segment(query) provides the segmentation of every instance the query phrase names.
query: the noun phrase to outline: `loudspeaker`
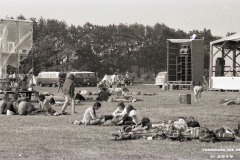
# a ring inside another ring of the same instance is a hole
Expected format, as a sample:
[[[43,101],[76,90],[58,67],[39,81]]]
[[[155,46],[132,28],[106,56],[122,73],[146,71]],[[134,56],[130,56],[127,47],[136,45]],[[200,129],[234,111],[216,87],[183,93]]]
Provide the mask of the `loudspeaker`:
[[[223,66],[221,65],[216,65],[215,68],[215,77],[222,76],[223,76]]]
[[[216,63],[216,65],[225,65],[225,60],[222,58],[217,58]]]

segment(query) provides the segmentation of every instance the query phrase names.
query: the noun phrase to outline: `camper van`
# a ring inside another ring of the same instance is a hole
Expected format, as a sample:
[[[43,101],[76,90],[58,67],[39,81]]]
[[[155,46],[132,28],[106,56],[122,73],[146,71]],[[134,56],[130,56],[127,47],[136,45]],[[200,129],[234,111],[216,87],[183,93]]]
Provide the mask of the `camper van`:
[[[79,87],[88,86],[97,86],[97,78],[95,72],[83,71],[79,72],[70,72],[69,75],[70,73],[73,74],[75,76],[74,81],[75,85]]]
[[[167,71],[163,72],[159,72],[156,78],[156,82],[155,85],[157,85],[161,88],[163,85],[167,83],[167,77],[168,79],[167,75]]]
[[[47,85],[54,87],[56,87],[59,80],[65,81],[66,77],[67,74],[63,72],[40,72],[37,77],[37,83],[36,81],[37,85],[38,85],[42,87],[42,86]]]

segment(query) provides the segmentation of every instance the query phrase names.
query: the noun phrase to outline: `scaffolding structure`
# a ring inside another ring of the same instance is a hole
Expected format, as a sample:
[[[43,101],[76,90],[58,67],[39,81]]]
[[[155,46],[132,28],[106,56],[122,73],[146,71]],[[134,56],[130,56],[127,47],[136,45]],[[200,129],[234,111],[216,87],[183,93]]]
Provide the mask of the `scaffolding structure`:
[[[239,75],[240,67],[240,33],[239,33],[217,40],[210,42],[210,53],[209,84],[209,89],[213,89],[234,90],[240,90],[240,79]]]
[[[28,55],[30,50],[31,50],[33,42],[33,24],[31,21],[25,20],[5,19],[1,19],[0,22],[0,78],[1,80],[7,77],[7,66],[10,65],[16,68],[18,73],[15,75],[19,75],[19,70],[20,62],[24,60]]]

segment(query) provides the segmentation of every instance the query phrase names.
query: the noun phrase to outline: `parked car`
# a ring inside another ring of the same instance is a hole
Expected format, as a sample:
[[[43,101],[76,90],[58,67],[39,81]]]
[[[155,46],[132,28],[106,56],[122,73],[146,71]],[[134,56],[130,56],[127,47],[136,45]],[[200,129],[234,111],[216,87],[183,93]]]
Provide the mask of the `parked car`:
[[[67,74],[64,72],[40,72],[37,77],[37,81],[36,84],[42,87],[42,86],[47,85],[54,87],[56,87],[58,83],[59,80],[65,81]]]
[[[158,85],[161,89],[163,85],[167,83],[167,80],[168,76],[167,71],[163,71],[165,72],[159,72],[157,76],[155,82],[156,80],[155,85]]]
[[[79,87],[88,86],[97,86],[97,78],[95,72],[83,71],[79,72],[68,72],[74,75],[75,76],[74,81],[75,85]]]

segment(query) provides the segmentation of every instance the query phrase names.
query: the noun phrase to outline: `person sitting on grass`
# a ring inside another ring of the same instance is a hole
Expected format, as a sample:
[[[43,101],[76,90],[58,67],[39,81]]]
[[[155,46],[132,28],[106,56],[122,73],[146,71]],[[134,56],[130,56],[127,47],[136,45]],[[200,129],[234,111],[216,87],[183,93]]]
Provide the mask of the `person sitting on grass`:
[[[125,108],[125,105],[123,101],[119,101],[117,106],[119,107],[114,111],[112,115],[114,116],[112,117],[117,117],[115,118],[122,116],[122,114]]]
[[[20,103],[19,102],[18,111],[19,115],[26,115],[30,114],[33,110],[34,109],[34,105],[29,102],[29,98],[25,97],[25,99],[24,97]]]
[[[7,115],[13,115],[17,114],[17,112],[14,106],[16,105],[16,104],[13,99],[7,102],[7,106],[5,112]]]
[[[142,118],[140,113],[139,110],[135,109],[132,105],[128,105],[124,110],[122,114],[122,116],[119,123],[116,124],[119,125],[137,125],[141,123],[141,120]],[[131,119],[133,120],[130,120]]]
[[[117,106],[119,107],[114,111],[112,115],[105,115],[101,117],[103,119],[100,121],[104,123],[101,125],[106,126],[114,126],[121,121],[123,116],[124,116],[123,111],[124,113],[125,106],[123,101],[119,101]],[[129,119],[130,121],[133,119]]]
[[[83,120],[79,121],[76,120],[73,124],[77,125],[81,124],[90,125],[96,125],[101,123],[101,121],[99,117],[97,116],[96,115],[96,110],[100,109],[101,105],[101,103],[99,102],[95,102],[94,105],[85,110],[84,117],[83,115]]]
[[[7,98],[4,97],[0,102],[0,110],[1,108],[0,112],[2,112],[0,114],[6,114],[5,109],[6,111],[7,103]]]
[[[130,90],[126,88],[123,88],[122,93],[123,98],[127,100],[133,100],[132,94],[128,91]]]
[[[81,101],[85,101],[86,100],[85,97],[84,98],[81,94],[81,91],[80,91],[76,94],[75,99],[78,103],[79,104],[81,105]]]
[[[47,115],[51,115],[53,113],[57,111],[53,110],[51,106],[55,104],[55,101],[53,97],[49,98],[46,98],[45,95],[41,94],[40,94],[38,99],[39,101],[39,109],[45,111]]]
[[[109,93],[105,87],[103,87],[101,92],[99,94],[98,100],[101,101],[108,101],[109,97],[110,95],[111,97],[110,91]]]

